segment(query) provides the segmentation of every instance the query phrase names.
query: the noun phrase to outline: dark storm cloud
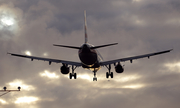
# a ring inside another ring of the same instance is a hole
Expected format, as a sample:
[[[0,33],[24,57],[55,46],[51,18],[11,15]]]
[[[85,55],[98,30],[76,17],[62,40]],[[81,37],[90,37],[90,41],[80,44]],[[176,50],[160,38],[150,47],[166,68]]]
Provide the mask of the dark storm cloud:
[[[123,107],[130,108],[134,107],[139,108],[143,107],[150,108],[157,108],[162,107],[167,108],[171,107],[175,108],[179,108],[179,103],[178,101],[180,97],[179,90],[179,68],[174,68],[173,72],[169,66],[164,65],[170,62],[170,64],[179,62],[179,53],[180,40],[179,35],[180,17],[178,5],[180,4],[179,0],[127,0],[123,1],[115,0],[108,1],[108,0],[99,1],[95,0],[88,1],[78,0],[63,1],[55,0],[0,0],[0,9],[10,9],[15,15],[19,30],[16,32],[12,31],[4,32],[7,28],[0,32],[0,34],[12,37],[6,40],[0,39],[0,74],[0,85],[1,87],[5,86],[12,87],[7,83],[19,80],[23,82],[23,84],[35,88],[29,91],[23,90],[19,93],[14,93],[6,95],[0,98],[8,102],[8,104],[2,104],[2,108],[20,107],[55,108],[63,107],[68,108],[72,107],[76,108],[85,107],[89,108],[94,107],[98,108],[101,107],[105,108],[112,107],[116,108]],[[74,61],[78,61],[77,50],[65,49],[51,46],[54,44],[62,44],[80,46],[84,41],[83,20],[83,13],[85,9],[87,12],[87,18],[89,42],[95,45],[97,45],[114,42],[119,42],[117,46],[98,49],[106,61],[107,60],[138,55],[174,48],[173,52],[159,56],[153,57],[149,59],[134,60],[132,64],[128,62],[122,63],[125,67],[125,72],[121,74],[114,73],[116,77],[108,82],[105,77],[106,68],[104,66],[97,74],[98,78],[98,82],[92,82],[93,73],[88,70],[84,70],[79,67],[76,71],[78,75],[83,74],[88,74],[90,77],[90,81],[79,77],[77,80],[69,80],[67,75],[62,75],[59,71],[60,64],[56,64],[48,65],[48,62],[38,61],[34,60],[33,62],[27,59],[13,57],[5,53],[10,52],[23,54],[27,51],[29,51],[35,56],[43,56],[44,53],[47,53],[47,57]],[[38,97],[39,101],[30,104],[24,103],[19,105],[14,103],[18,97],[31,96]],[[47,77],[43,77],[39,74],[44,72],[46,70],[60,76],[58,79],[51,79]],[[140,87],[136,89],[127,87],[133,87],[134,86]],[[2,7],[6,4],[6,8]],[[9,35],[13,33],[13,36]]]

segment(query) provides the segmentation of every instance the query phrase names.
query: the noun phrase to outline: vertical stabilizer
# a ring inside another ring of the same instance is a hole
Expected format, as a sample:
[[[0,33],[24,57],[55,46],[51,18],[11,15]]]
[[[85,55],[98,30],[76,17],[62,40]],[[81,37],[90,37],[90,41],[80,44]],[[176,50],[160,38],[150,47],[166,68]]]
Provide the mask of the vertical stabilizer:
[[[86,9],[84,12],[84,24],[85,36],[85,42],[86,44],[88,40],[87,33],[87,28],[86,15]]]

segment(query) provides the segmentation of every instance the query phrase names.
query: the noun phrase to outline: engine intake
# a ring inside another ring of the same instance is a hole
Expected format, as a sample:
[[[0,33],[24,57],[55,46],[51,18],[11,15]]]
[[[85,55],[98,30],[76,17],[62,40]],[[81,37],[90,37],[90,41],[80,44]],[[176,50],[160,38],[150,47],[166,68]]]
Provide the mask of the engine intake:
[[[115,71],[118,73],[123,73],[124,72],[124,68],[119,64],[115,66]]]
[[[69,72],[69,67],[65,66],[62,66],[60,69],[61,73],[64,74],[68,74]]]

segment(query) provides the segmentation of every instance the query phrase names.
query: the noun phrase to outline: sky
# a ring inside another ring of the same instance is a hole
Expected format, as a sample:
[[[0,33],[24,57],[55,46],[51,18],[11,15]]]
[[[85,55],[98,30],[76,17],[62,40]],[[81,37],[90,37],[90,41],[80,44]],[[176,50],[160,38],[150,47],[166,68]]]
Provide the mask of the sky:
[[[0,0],[0,89],[5,86],[9,89],[16,90],[18,86],[21,86],[21,92],[12,92],[0,97],[0,108],[73,108],[110,108],[108,107],[119,108],[179,108],[180,92],[180,34],[180,0]],[[78,51],[74,49],[69,49],[52,46],[58,44],[80,46],[84,43],[84,31],[83,27],[84,21],[84,10],[86,10],[87,18],[87,25],[88,43],[95,45],[100,45],[113,43],[117,42],[119,45],[98,49],[105,61],[155,52],[172,49],[172,52],[152,57],[150,59],[146,58],[135,60],[131,64],[129,61],[121,63],[124,67],[125,71],[120,74],[116,73],[113,66],[111,71],[114,72],[114,79],[106,79],[107,67],[102,67],[97,73],[98,82],[93,82],[93,73],[89,70],[85,70],[81,68],[76,68],[77,80],[69,79],[69,75],[62,75],[60,71],[61,64],[52,63],[50,66],[47,62],[15,57],[8,55],[7,52],[31,55],[41,57],[53,58],[57,59],[80,62],[78,56]]]

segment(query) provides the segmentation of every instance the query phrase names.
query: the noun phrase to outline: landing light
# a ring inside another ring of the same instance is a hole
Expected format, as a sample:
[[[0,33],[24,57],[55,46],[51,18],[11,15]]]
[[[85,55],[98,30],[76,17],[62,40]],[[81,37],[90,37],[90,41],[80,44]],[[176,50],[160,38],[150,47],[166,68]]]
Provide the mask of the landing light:
[[[29,56],[31,55],[31,52],[29,51],[25,51],[25,54]]]

